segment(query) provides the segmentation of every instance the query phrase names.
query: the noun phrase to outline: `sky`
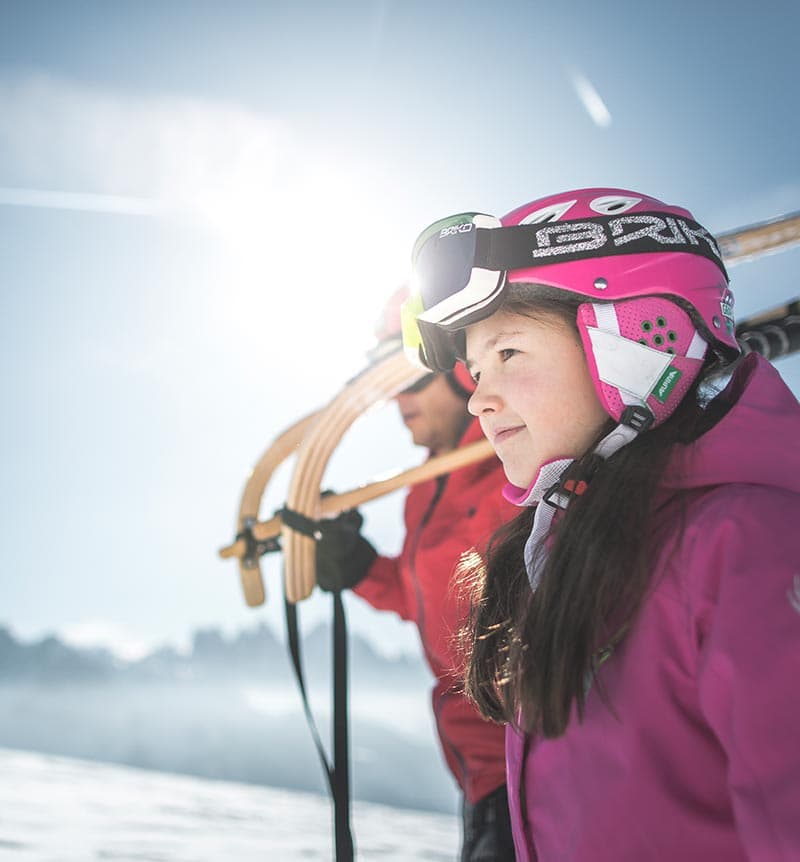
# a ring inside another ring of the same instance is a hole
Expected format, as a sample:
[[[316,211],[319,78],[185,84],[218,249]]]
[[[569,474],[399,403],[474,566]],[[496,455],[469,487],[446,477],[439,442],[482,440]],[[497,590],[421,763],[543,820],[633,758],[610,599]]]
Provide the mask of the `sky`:
[[[281,629],[280,560],[264,561],[269,602],[258,610],[245,607],[235,564],[216,555],[233,537],[240,494],[249,469],[280,431],[333,397],[363,365],[383,302],[407,274],[412,240],[434,218],[469,209],[501,214],[544,194],[587,186],[628,187],[689,208],[703,225],[718,233],[800,209],[800,95],[795,81],[799,4],[587,2],[426,3],[143,0],[139,2],[0,0],[0,349],[2,357],[1,622],[25,639],[56,632],[80,644],[106,644],[131,657],[164,642],[182,645],[196,627],[218,626],[231,632],[263,620]],[[324,481],[341,491],[422,461],[391,404],[359,420],[334,455]],[[797,297],[798,248],[732,268],[739,317]],[[417,650],[411,627],[349,600],[351,625],[385,652]],[[400,550],[402,492],[364,508],[366,534],[385,553]],[[290,476],[289,465],[276,476],[261,512],[266,518],[281,504]],[[329,598],[316,594],[300,608],[306,626],[329,616]],[[788,382],[800,393],[800,357],[777,363]]]

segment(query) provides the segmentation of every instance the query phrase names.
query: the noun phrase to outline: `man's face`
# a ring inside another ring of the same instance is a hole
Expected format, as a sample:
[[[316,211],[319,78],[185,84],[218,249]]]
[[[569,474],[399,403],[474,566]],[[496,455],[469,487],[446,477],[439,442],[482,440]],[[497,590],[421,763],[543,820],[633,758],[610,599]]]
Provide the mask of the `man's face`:
[[[438,454],[454,449],[459,441],[468,417],[465,400],[461,398],[453,391],[444,374],[436,374],[422,390],[414,392],[401,392],[395,397],[404,423],[411,432],[414,443],[424,447]]]

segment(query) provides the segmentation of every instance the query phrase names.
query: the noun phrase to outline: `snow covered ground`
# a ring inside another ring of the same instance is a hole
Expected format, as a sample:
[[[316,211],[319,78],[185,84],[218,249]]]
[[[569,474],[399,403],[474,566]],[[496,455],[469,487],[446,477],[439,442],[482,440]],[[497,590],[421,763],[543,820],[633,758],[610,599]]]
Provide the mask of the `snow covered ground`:
[[[0,860],[12,862],[88,862],[95,859],[117,862],[218,862],[232,858],[240,862],[309,862],[332,859],[331,807],[327,798],[318,795],[182,776],[0,748]],[[352,811],[357,860],[387,862],[451,862],[456,859],[460,837],[457,817],[356,802]]]

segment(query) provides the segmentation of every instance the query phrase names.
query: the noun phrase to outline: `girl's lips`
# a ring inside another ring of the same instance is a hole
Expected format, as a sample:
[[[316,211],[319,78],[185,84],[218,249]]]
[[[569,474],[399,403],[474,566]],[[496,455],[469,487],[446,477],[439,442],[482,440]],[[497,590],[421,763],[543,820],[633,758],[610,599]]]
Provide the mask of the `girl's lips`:
[[[512,428],[502,429],[494,434],[492,439],[493,445],[497,446],[521,431],[522,431],[524,426],[517,426]]]

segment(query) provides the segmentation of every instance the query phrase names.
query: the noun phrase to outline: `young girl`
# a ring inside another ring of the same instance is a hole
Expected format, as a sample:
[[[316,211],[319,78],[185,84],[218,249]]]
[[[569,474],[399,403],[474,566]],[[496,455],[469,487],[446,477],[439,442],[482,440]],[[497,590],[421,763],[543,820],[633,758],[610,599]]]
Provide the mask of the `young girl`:
[[[433,368],[449,368],[457,357],[465,359],[478,386],[469,405],[502,460],[509,483],[504,494],[524,510],[493,542],[469,636],[468,690],[486,717],[507,722],[508,791],[518,862],[726,862],[800,859],[800,408],[773,367],[755,354],[741,359],[733,332],[732,295],[715,240],[687,211],[632,191],[584,188],[526,204],[501,219],[471,212],[438,222],[422,233],[413,253],[417,295],[408,306],[406,342]]]

